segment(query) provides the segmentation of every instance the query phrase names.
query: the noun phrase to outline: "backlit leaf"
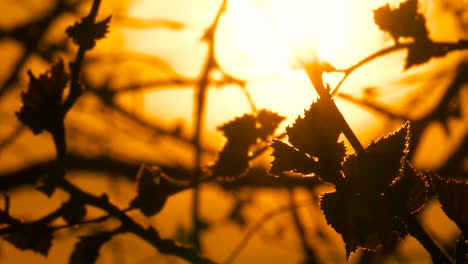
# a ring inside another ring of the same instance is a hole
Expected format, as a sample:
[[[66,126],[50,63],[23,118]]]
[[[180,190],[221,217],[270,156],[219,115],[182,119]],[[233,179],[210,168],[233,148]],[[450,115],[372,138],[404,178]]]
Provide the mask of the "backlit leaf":
[[[243,173],[248,167],[248,157],[249,147],[256,142],[257,136],[256,120],[255,116],[246,114],[239,118],[237,118],[232,121],[221,126],[218,129],[222,131],[227,139],[227,142],[220,153],[216,162],[211,168],[213,173],[215,176],[234,177]]]
[[[138,187],[137,185],[138,192],[137,197],[131,201],[130,206],[134,208],[139,208],[144,215],[149,217],[158,213],[163,207],[168,197],[179,189],[181,187],[170,181],[168,176],[158,168],[154,168],[148,169],[143,166],[140,170],[138,176]]]
[[[380,194],[396,179],[400,172],[402,165],[402,161],[408,152],[409,130],[409,123],[407,123],[397,130],[397,131],[370,144],[362,155],[358,155],[354,154],[347,157],[343,165],[343,169],[350,187],[350,191],[358,193]]]
[[[311,105],[309,109],[304,112],[304,117],[298,117],[295,122],[291,127],[287,127],[287,133],[290,143],[296,148],[315,157],[327,156],[331,153],[334,153],[334,145],[337,145],[338,138],[341,133],[341,129],[339,123],[335,121],[337,119],[333,116],[333,112],[329,107],[327,103],[321,99],[319,99]]]
[[[285,118],[267,110],[260,110],[257,115],[250,114],[246,114],[231,121],[217,128],[223,133],[227,140],[227,141],[223,148],[219,153],[217,161],[210,167],[213,175],[227,179],[234,179],[244,173],[249,168],[249,151],[251,146],[255,144],[259,140],[265,141],[268,137],[274,133],[278,126]]]
[[[336,191],[338,192],[328,193],[324,194],[321,199],[321,208],[324,213],[326,221],[341,235],[345,243],[347,260],[351,254],[359,248],[363,248],[373,250],[382,245],[395,238],[395,236],[401,237],[405,234],[399,230],[397,221],[395,222],[391,211],[387,210],[387,206],[384,200],[376,197],[378,199],[369,199],[362,195]]]
[[[346,176],[340,184],[336,186],[336,192],[325,194],[322,199],[321,206],[327,221],[337,232],[341,234],[346,245],[347,257],[359,248],[375,250],[379,246],[386,246],[406,235],[407,232],[400,220],[419,211],[426,203],[428,187],[427,181],[423,174],[415,170],[404,157],[406,157],[409,138],[409,122],[395,132],[370,144],[364,152],[358,155],[354,154],[347,157],[343,165],[343,172]]]
[[[109,16],[103,20],[99,22],[93,23],[90,21],[88,17],[83,18],[80,22],[77,22],[73,25],[68,27],[66,30],[67,35],[78,45],[86,49],[91,49],[95,46],[96,40],[103,39],[108,32],[109,25],[111,20],[111,16]]]
[[[449,218],[453,220],[462,231],[465,237],[468,237],[468,180],[443,179],[438,175],[432,173],[432,181],[439,200],[442,205],[442,208]]]
[[[258,112],[256,119],[257,121],[257,137],[263,140],[267,140],[268,136],[272,135],[282,121],[284,121],[285,117],[281,116],[276,113],[263,109]]]
[[[52,66],[50,70],[36,77],[31,71],[28,71],[29,79],[28,90],[21,93],[21,98],[22,104],[20,110],[16,114],[17,118],[31,129],[34,134],[39,134],[44,130],[53,131],[57,123],[61,118],[61,109],[63,92],[68,82],[69,78],[62,60],[60,60]]]
[[[11,232],[4,235],[4,239],[12,244],[17,248],[21,250],[31,250],[44,256],[47,256],[52,245],[53,233],[52,229],[42,224],[32,223],[27,223],[25,224],[15,224],[12,228]]]
[[[77,199],[72,197],[67,202],[62,205],[62,216],[67,223],[71,225],[78,224],[86,215],[86,208],[83,202]]]
[[[69,260],[69,264],[86,264],[95,263],[98,258],[101,246],[112,238],[112,232],[100,232],[90,236],[85,236],[79,237],[79,241],[76,243],[72,253]]]
[[[403,166],[397,179],[390,185],[389,190],[384,193],[396,214],[414,214],[420,211],[425,204],[428,198],[428,182],[425,174],[419,171],[415,170],[409,162],[405,160]]]
[[[427,40],[418,40],[408,48],[408,52],[405,63],[404,69],[406,70],[414,66],[420,65],[429,62],[430,59],[438,57],[444,57],[451,50],[440,48],[439,46],[435,46],[431,41]]]
[[[416,40],[423,40],[428,39],[428,31],[425,24],[425,18],[422,14],[418,12],[418,0],[407,0],[407,1],[400,3],[397,8],[391,8],[389,4],[386,5],[374,10],[374,20],[376,24],[380,29],[389,33],[394,39],[397,44],[400,37],[410,37]]]
[[[308,157],[305,153],[301,152],[293,147],[278,140],[273,140],[271,146],[273,149],[273,154],[274,158],[270,172],[275,175],[280,175],[284,172],[288,172],[289,171],[294,172],[301,173],[305,175],[317,172],[318,168],[318,162]]]

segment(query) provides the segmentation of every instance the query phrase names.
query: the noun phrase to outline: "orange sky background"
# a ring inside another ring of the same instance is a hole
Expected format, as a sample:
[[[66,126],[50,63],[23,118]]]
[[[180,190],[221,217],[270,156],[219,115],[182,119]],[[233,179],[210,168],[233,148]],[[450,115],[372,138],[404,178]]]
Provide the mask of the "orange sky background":
[[[337,68],[348,67],[373,52],[392,44],[392,40],[374,26],[372,10],[389,1],[379,0],[329,0],[323,1],[293,0],[230,0],[216,33],[216,56],[222,69],[234,77],[248,80],[246,88],[258,108],[267,108],[287,117],[282,128],[292,123],[316,98],[316,94],[301,66],[301,61],[307,63],[311,49],[317,48],[320,59],[328,61]],[[117,63],[111,59],[100,70],[111,74],[111,81],[116,87],[165,77],[170,70],[187,78],[197,78],[205,56],[206,45],[199,40],[204,30],[211,22],[220,4],[219,0],[161,0],[109,1],[103,0],[102,18],[111,12],[114,16],[109,37],[99,42],[95,51],[89,53],[90,57],[106,54],[141,53],[158,57],[158,63],[144,65],[134,62]],[[455,63],[463,54],[455,53],[403,73],[404,52],[399,52],[374,61],[352,74],[342,87],[341,92],[361,97],[367,87],[378,87],[379,95],[376,99],[399,112],[417,116],[429,110],[444,90],[453,73]],[[113,140],[97,147],[82,144],[79,140],[70,143],[70,149],[92,154],[103,152],[136,160],[148,158],[169,163],[189,165],[192,153],[174,148],[174,144],[158,141],[158,149],[148,143],[153,139],[149,133],[141,131],[141,142],[130,141],[125,129],[126,124],[112,118],[112,113],[108,113],[110,122],[93,115],[97,104],[86,95],[79,99],[85,102],[67,117],[67,125],[86,124],[82,129]],[[150,87],[142,92],[121,94],[117,100],[124,108],[168,125],[183,124],[183,134],[192,135],[192,127],[194,88],[174,85],[169,87]],[[220,150],[224,141],[216,127],[250,110],[245,94],[237,85],[211,87],[208,94],[204,143]],[[267,224],[240,256],[235,263],[292,263],[300,261],[299,242],[295,234],[286,234],[283,240],[272,246],[263,241],[277,228],[272,224]],[[467,131],[468,121],[450,121],[453,134],[446,136],[441,126],[433,125],[419,152],[438,155],[417,155],[416,166],[433,167],[441,163]],[[400,126],[399,122],[383,123],[380,116],[337,98],[337,105],[364,145]],[[4,170],[23,166],[29,162],[53,155],[54,149],[48,136],[33,137],[29,131],[18,143],[0,154],[0,169]],[[162,257],[143,242],[131,236],[121,236],[106,246],[100,263],[115,263],[120,258],[121,263],[147,263]],[[172,197],[160,215],[148,220],[137,214],[132,215],[141,223],[157,225],[163,236],[172,237],[178,224],[189,227],[191,223],[189,210],[191,191]],[[454,41],[467,36],[467,32],[460,29],[451,15],[439,7],[441,0],[421,0],[420,10],[427,15],[431,38],[440,41]],[[67,239],[65,231],[59,243],[53,247],[48,260],[30,252],[18,252],[7,243],[0,241],[0,262],[5,263],[31,262],[38,263],[62,263],[75,240]],[[209,245],[207,254],[217,261],[223,260],[238,243],[245,231],[233,225],[226,225],[208,233],[203,240]],[[25,190],[20,190],[13,200],[12,208],[18,207],[21,216],[37,215],[58,205],[65,195],[58,192],[51,203],[41,194],[30,194]],[[321,253],[337,263],[344,261],[344,249],[341,239],[325,222],[318,208],[305,208],[300,210],[308,227],[320,226],[332,233],[334,247]],[[228,211],[232,198],[220,189],[212,186],[202,195],[203,215],[219,221]],[[96,192],[109,191],[117,203],[124,204],[135,195],[128,183],[100,181],[90,175],[79,183]],[[259,190],[255,205],[246,212],[253,222],[273,208],[286,204],[286,191]],[[40,1],[29,1],[36,9],[25,10],[12,4],[8,16],[0,16],[1,26],[27,19],[32,13],[38,14],[47,9],[47,3]],[[162,27],[130,26],[121,19],[124,15],[144,21],[165,20],[181,23],[182,28],[175,30]],[[5,60],[4,70],[0,69],[0,78],[9,70],[9,62],[19,56],[21,48],[13,43],[0,43],[0,59]],[[407,98],[425,89],[431,84],[431,94],[436,98],[420,109],[409,109]],[[401,249],[403,255],[424,261],[429,257],[415,240],[408,237]],[[435,234],[443,239],[458,232],[451,220],[442,217],[435,222],[427,221],[423,224],[435,233],[441,224],[446,227],[442,234]],[[0,106],[1,113],[12,113],[4,120],[16,122],[11,110],[17,108],[20,92],[8,96]],[[38,74],[48,66],[45,62],[33,58],[28,64]],[[274,218],[287,228],[293,229],[290,213],[285,213]],[[325,80],[334,86],[342,75],[324,75]],[[430,203],[427,212],[441,214],[439,205]],[[466,88],[462,96],[465,116],[467,112],[468,96]],[[108,76],[99,72],[94,77],[95,82],[104,82]],[[64,17],[62,29],[74,21],[72,17]],[[30,200],[46,205],[42,208],[31,208]],[[296,199],[306,199],[308,194],[300,191]],[[169,257],[167,263],[184,263],[175,258]],[[2,135],[9,131],[6,127],[0,129]],[[37,144],[38,148],[27,148],[28,144]],[[435,81],[430,76],[444,76]],[[64,32],[57,30],[50,37]],[[7,6],[14,2],[9,0]]]

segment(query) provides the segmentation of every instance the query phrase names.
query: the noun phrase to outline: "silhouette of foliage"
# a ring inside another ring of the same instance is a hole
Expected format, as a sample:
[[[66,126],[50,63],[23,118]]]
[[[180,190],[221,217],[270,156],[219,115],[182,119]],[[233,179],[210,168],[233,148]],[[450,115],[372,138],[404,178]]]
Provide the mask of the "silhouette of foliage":
[[[396,237],[403,237],[407,234],[400,221],[408,215],[418,212],[423,206],[427,198],[427,192],[428,186],[422,173],[417,173],[405,159],[407,151],[409,136],[409,124],[407,123],[394,133],[371,143],[366,149],[364,153],[359,155],[355,154],[348,155],[343,164],[344,181],[335,183],[336,192],[326,194],[322,197],[321,206],[327,221],[344,239],[346,246],[347,257],[359,247],[374,250],[388,241],[392,241]]]
[[[249,155],[250,147],[255,144],[259,140],[266,140],[277,128],[284,118],[275,113],[265,110],[261,110],[256,115],[246,114],[231,121],[217,128],[224,133],[224,135],[227,139],[227,141],[220,153],[216,162],[210,169],[214,175],[224,177],[228,179],[237,177],[243,174],[249,166]]]
[[[95,263],[98,258],[100,249],[102,245],[111,239],[113,234],[112,232],[100,232],[89,236],[85,236],[79,237],[79,241],[76,243],[72,253],[70,256],[69,263],[72,264],[76,264]]]
[[[418,12],[418,0],[407,0],[407,1],[400,3],[397,8],[391,8],[389,4],[387,4],[375,10],[374,11],[374,20],[377,26],[382,30],[390,34],[396,43],[399,43],[399,39],[402,37],[407,37],[412,38],[416,41],[423,41],[428,39],[428,31],[426,27],[424,15]]]
[[[8,234],[4,235],[4,239],[9,242],[17,248],[23,250],[31,250],[45,256],[47,256],[50,249],[52,245],[53,234],[53,230],[41,223],[17,223],[11,227],[11,230]]]
[[[170,178],[164,172],[157,168],[152,168],[148,169],[143,165],[137,176],[138,185],[137,187],[138,193],[137,197],[131,201],[130,206],[133,208],[139,208],[144,215],[149,216],[157,214],[163,207],[168,197],[181,188],[168,180]]]
[[[85,218],[87,211],[84,203],[78,199],[72,197],[72,198],[62,205],[62,216],[66,222],[70,225],[73,225],[78,224]]]
[[[346,149],[343,142],[337,142],[338,138],[341,133],[341,129],[328,106],[322,99],[317,99],[304,114],[304,117],[298,117],[295,122],[291,127],[286,128],[289,141],[293,147],[275,141],[272,145],[274,149],[273,156],[275,157],[271,173],[276,174],[285,171],[291,170],[306,174],[313,173],[318,173],[321,179],[327,182],[336,183],[341,182],[341,176],[339,172],[341,165],[346,153]],[[292,167],[291,161],[299,167]]]
[[[48,72],[41,74],[38,78],[34,76],[32,72],[28,70],[28,75],[30,80],[27,91],[21,93],[22,104],[20,109],[16,114],[19,120],[29,127],[33,132],[34,134],[38,134],[45,130],[52,131],[56,129],[56,125],[61,119],[62,96],[65,88],[68,82],[69,78],[62,60],[61,60],[54,64]]]
[[[456,223],[463,233],[464,237],[468,237],[468,182],[465,180],[461,180],[443,179],[438,175],[432,174],[432,181],[434,185],[434,188],[442,205],[442,208],[447,215],[449,217]]]
[[[103,20],[99,22],[94,23],[87,17],[83,18],[80,22],[77,22],[73,25],[68,27],[66,30],[67,35],[78,45],[87,49],[93,49],[96,43],[96,40],[103,39],[108,32],[109,24],[111,20],[111,16],[109,16]]]
[[[386,253],[394,250],[398,242],[407,235],[413,235],[430,254],[434,263],[448,263],[453,262],[426,233],[415,217],[424,207],[434,190],[445,214],[456,223],[461,232],[454,256],[458,264],[466,262],[468,255],[468,211],[468,184],[466,179],[443,177],[435,172],[416,170],[412,164],[413,153],[426,127],[432,122],[439,122],[448,130],[448,118],[462,118],[460,91],[466,84],[466,63],[461,63],[452,83],[434,110],[422,118],[406,123],[393,133],[373,141],[365,149],[361,144],[336,105],[333,98],[341,84],[353,71],[368,62],[400,49],[407,49],[408,53],[404,66],[404,70],[426,63],[432,58],[446,56],[450,51],[468,49],[468,41],[463,40],[453,43],[438,42],[430,39],[425,17],[418,9],[418,0],[406,0],[394,8],[388,4],[374,10],[374,23],[393,38],[394,45],[376,52],[347,69],[338,69],[326,61],[317,61],[306,66],[310,79],[320,97],[280,135],[274,136],[285,117],[266,109],[258,110],[244,88],[253,110],[218,127],[227,140],[213,164],[205,170],[202,157],[206,153],[201,141],[201,135],[207,90],[211,83],[210,72],[220,71],[223,79],[214,81],[216,85],[233,83],[243,88],[246,81],[233,78],[223,71],[215,56],[214,47],[218,20],[226,9],[227,1],[223,1],[213,22],[205,31],[202,40],[208,44],[208,55],[198,80],[189,80],[175,74],[174,79],[166,80],[158,84],[196,84],[197,95],[194,101],[196,115],[194,136],[184,138],[180,128],[165,130],[119,108],[115,101],[119,92],[108,82],[102,87],[96,87],[83,76],[82,69],[85,53],[95,47],[97,40],[103,39],[109,31],[111,15],[95,23],[101,0],[93,0],[89,14],[66,29],[65,35],[78,45],[75,59],[66,64],[62,59],[57,60],[53,48],[69,52],[65,41],[57,47],[37,48],[49,26],[59,13],[75,9],[77,5],[59,1],[49,15],[27,25],[0,31],[0,38],[11,37],[26,46],[24,54],[0,91],[1,96],[15,82],[27,58],[36,53],[46,61],[56,61],[49,70],[37,77],[29,70],[28,90],[21,92],[21,108],[16,114],[17,118],[35,134],[45,131],[51,134],[56,151],[56,160],[1,178],[3,191],[28,183],[41,183],[38,189],[50,196],[58,187],[70,197],[67,201],[38,220],[32,221],[19,220],[10,214],[9,195],[4,195],[5,205],[0,212],[0,235],[19,250],[29,250],[47,256],[52,245],[55,230],[80,227],[90,223],[101,223],[111,218],[121,223],[115,230],[102,229],[78,238],[69,259],[69,263],[95,263],[99,257],[101,247],[119,233],[132,233],[147,242],[160,252],[176,256],[193,263],[214,263],[202,256],[200,232],[212,228],[216,225],[199,217],[199,184],[210,180],[226,188],[269,186],[288,189],[289,205],[278,210],[291,212],[306,261],[312,263],[320,260],[301,221],[294,195],[294,185],[311,189],[325,182],[333,184],[336,190],[315,197],[314,204],[319,204],[327,222],[344,239],[347,259],[359,248],[375,251],[382,247]],[[126,117],[161,134],[177,139],[195,148],[195,169],[142,165],[136,174],[136,163],[119,163],[112,159],[109,164],[100,158],[77,159],[76,154],[68,153],[65,122],[66,114],[84,91],[96,96],[106,108],[115,110]],[[147,218],[160,213],[169,197],[188,188],[195,188],[192,213],[194,229],[184,232],[184,242],[162,238],[154,226],[146,227],[126,212],[138,209]],[[114,204],[106,193],[99,196],[84,191],[66,178],[66,173],[76,167],[85,170],[100,166],[101,172],[124,173],[136,183],[136,195],[124,209]],[[253,200],[238,198],[226,218],[240,227],[247,227],[248,220],[243,210]],[[250,162],[268,149],[272,150],[273,161],[269,170],[251,166]],[[322,73],[344,72],[344,76],[330,95],[330,86],[323,84]],[[395,120],[406,121],[407,117],[390,112],[384,108],[367,102],[367,106],[384,113]],[[266,214],[241,243],[245,243],[262,224],[278,212],[274,211]],[[462,148],[446,164],[457,163],[458,168],[467,158]],[[90,205],[106,212],[101,217],[91,218],[86,213]],[[239,244],[225,263],[230,263],[246,244]],[[345,136],[355,153],[350,153],[341,136]],[[291,172],[305,177],[283,177]],[[55,220],[63,218],[65,224],[57,225]],[[69,165],[71,160],[81,165]]]

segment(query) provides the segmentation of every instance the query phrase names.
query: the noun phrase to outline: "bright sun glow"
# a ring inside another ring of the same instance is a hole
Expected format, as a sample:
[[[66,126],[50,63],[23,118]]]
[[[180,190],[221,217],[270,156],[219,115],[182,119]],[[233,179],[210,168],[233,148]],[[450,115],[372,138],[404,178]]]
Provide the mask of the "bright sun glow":
[[[333,54],[339,50],[345,48],[345,40],[347,35],[351,9],[350,8],[350,1],[346,0],[329,0],[325,1],[317,0],[292,0],[288,1],[280,0],[272,0],[271,7],[271,16],[274,23],[282,35],[284,35],[298,56],[306,56],[306,53],[311,51],[312,48],[316,47],[320,58],[324,60],[328,60],[333,58]]]
[[[350,4],[348,0],[330,0],[326,1],[310,0],[292,0],[288,1],[280,0],[259,1],[250,0],[229,1],[228,10],[226,15],[229,25],[225,27],[229,28],[229,33],[223,31],[224,27],[220,27],[220,41],[234,45],[242,54],[250,59],[249,63],[258,65],[257,69],[272,72],[282,72],[298,60],[307,61],[310,55],[315,53],[314,49],[318,52],[320,59],[325,60],[333,59],[338,52],[346,47],[345,40],[349,30]]]
[[[293,119],[305,109],[316,96],[313,88],[298,62],[307,63],[312,59],[311,55],[318,54],[319,59],[328,61],[337,67],[347,67],[381,45],[378,29],[372,23],[372,6],[377,2],[342,0],[228,0],[226,9],[219,21],[215,37],[215,54],[218,62],[224,71],[232,76],[249,81],[247,87],[257,107],[270,109]],[[128,12],[129,16],[138,18],[169,19],[186,23],[186,27],[179,31],[159,29],[141,31],[129,31],[125,39],[127,49],[154,55],[163,58],[181,74],[197,76],[206,54],[206,46],[199,41],[204,29],[211,23],[219,6],[220,0],[187,0],[169,1],[139,0],[131,5]],[[167,113],[166,118],[180,118],[191,121],[191,101],[194,95],[188,90],[180,90],[177,94],[158,91],[145,93],[145,112],[151,115],[163,112],[176,104],[180,115],[175,116],[174,111]],[[212,131],[229,116],[237,115],[249,110],[244,95],[236,89],[211,89],[209,94],[215,102],[223,102],[214,112],[213,116],[207,116],[207,131]],[[336,84],[335,76],[326,76],[325,81]],[[230,100],[225,102],[214,96],[221,94]],[[361,120],[361,116],[353,115],[350,122]],[[172,16],[175,7],[177,11],[175,17]],[[360,82],[358,77],[354,82]],[[179,99],[174,102],[175,96]],[[213,111],[207,111],[208,115]]]

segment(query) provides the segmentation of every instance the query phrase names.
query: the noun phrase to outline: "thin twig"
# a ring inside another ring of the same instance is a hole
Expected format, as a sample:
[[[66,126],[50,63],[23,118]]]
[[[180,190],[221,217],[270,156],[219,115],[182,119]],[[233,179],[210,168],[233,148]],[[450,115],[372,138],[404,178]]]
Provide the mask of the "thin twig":
[[[309,243],[307,238],[307,234],[305,228],[302,223],[296,204],[294,192],[294,188],[288,188],[288,195],[291,211],[293,218],[293,222],[297,231],[302,247],[305,257],[304,263],[312,264],[314,263],[318,263],[318,259],[317,255]]]
[[[232,263],[239,255],[241,252],[248,244],[252,238],[263,225],[274,217],[280,214],[291,210],[291,204],[287,204],[289,205],[278,207],[263,215],[263,217],[254,224],[246,233],[242,239],[223,263],[228,264]],[[313,200],[306,200],[308,201],[303,201],[294,205],[297,208],[313,205],[317,202]]]
[[[333,96],[337,94],[342,84],[352,72],[353,72],[358,68],[369,62],[393,52],[395,52],[402,49],[409,48],[415,45],[414,41],[407,43],[398,43],[390,47],[384,48],[368,56],[357,63],[346,69],[342,70],[336,70],[339,72],[344,72],[345,74],[344,76],[336,86],[333,90],[331,94]],[[432,47],[442,50],[447,51],[459,50],[468,48],[468,42],[459,41],[458,43],[444,42],[431,42]]]
[[[10,132],[10,134],[0,141],[0,152],[5,148],[16,140],[21,134],[25,129],[25,126],[19,125],[17,126],[16,126],[14,130]]]
[[[70,77],[70,91],[63,105],[63,116],[65,116],[70,109],[81,94],[82,92],[82,87],[79,82],[80,75],[81,71],[81,67],[83,63],[87,48],[81,45],[80,45],[78,50],[74,62],[70,66],[71,70]],[[95,23],[101,0],[93,0],[92,6],[88,15],[82,20],[92,24]]]
[[[209,83],[209,75],[211,71],[217,64],[215,56],[214,45],[215,45],[214,34],[217,28],[219,20],[226,7],[227,0],[223,0],[219,9],[210,27],[206,30],[204,38],[208,46],[207,57],[203,68],[202,69],[200,80],[196,91],[194,100],[195,128],[194,138],[195,146],[195,182],[201,177],[202,171],[201,169],[202,165],[202,137],[206,99]],[[201,224],[199,220],[199,188],[195,187],[193,194],[193,199],[192,214],[194,226],[193,235],[194,243],[197,249],[201,250],[201,244],[199,232],[201,228]]]

